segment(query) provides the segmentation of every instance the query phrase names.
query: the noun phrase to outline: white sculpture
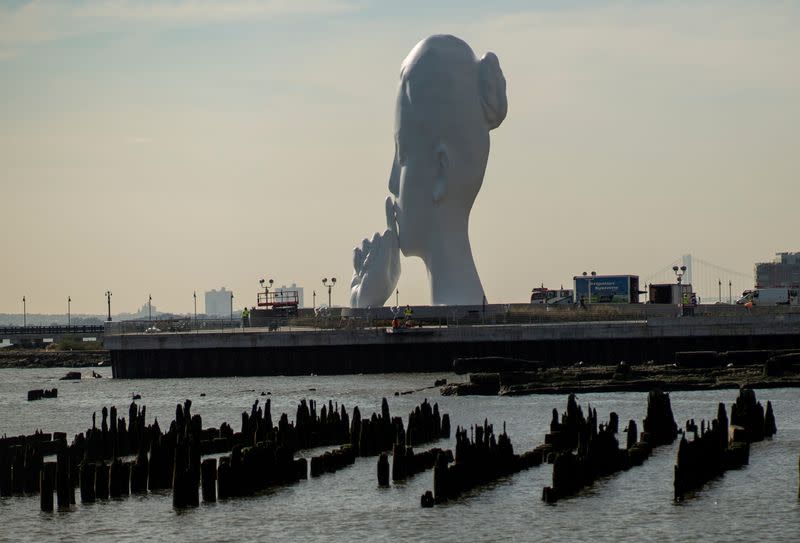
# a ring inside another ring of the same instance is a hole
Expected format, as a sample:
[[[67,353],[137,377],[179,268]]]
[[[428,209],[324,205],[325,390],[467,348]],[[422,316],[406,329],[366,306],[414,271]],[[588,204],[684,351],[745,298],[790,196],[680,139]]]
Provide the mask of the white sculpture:
[[[395,154],[389,181],[389,190],[393,196],[386,199],[387,229],[354,249],[354,273],[351,285],[351,307],[381,307],[394,291],[400,274],[399,250],[406,256],[416,256],[423,260],[428,272],[432,304],[459,305],[482,304],[484,293],[473,258],[468,236],[469,214],[482,184],[489,153],[489,131],[500,125],[507,113],[506,84],[496,56],[489,52],[479,61],[465,41],[449,35],[437,35],[421,40],[403,61],[395,113]]]

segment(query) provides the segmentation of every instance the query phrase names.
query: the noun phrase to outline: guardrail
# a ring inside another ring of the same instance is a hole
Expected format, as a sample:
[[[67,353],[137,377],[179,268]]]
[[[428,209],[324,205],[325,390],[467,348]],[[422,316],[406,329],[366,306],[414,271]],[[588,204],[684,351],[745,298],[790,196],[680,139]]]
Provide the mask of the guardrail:
[[[519,304],[493,304],[484,311],[478,306],[438,307],[415,307],[412,322],[413,326],[444,327],[458,326],[548,324],[583,322],[670,320],[679,318],[680,310],[677,306],[650,304],[587,304],[586,309],[574,306],[550,306]],[[243,327],[241,319],[183,319],[111,322],[106,324],[106,335],[146,334],[151,333],[240,333],[256,331],[311,332],[381,328],[391,326],[392,308],[376,308],[369,310],[335,310],[314,312],[304,311],[298,316],[286,316],[262,317],[257,325]],[[698,325],[702,318],[716,318],[733,321],[763,318],[767,321],[787,317],[793,320],[800,317],[800,307],[755,307],[749,310],[743,306],[725,305],[703,305],[695,307],[695,317],[684,317],[684,321],[694,319]]]
[[[31,335],[43,336],[52,335],[89,334],[102,335],[106,328],[102,325],[72,325],[68,326],[62,325],[48,326],[24,326],[0,327],[0,335],[8,336]]]

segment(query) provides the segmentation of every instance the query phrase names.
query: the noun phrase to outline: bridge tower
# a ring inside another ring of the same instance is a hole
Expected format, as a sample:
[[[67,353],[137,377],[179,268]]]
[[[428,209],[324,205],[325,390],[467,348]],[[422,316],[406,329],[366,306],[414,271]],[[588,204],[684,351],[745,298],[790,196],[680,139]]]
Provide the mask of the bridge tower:
[[[682,257],[682,265],[686,266],[686,270],[684,274],[682,282],[685,284],[693,284],[692,277],[692,254],[683,254]]]

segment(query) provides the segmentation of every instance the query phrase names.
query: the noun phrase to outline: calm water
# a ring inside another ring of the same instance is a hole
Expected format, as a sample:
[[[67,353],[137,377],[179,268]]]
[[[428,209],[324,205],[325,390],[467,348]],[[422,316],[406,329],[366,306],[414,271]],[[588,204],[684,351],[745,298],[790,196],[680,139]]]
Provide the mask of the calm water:
[[[672,475],[677,445],[659,449],[644,465],[599,482],[578,496],[549,507],[540,501],[542,487],[551,482],[552,468],[546,465],[513,476],[477,490],[448,505],[422,510],[418,497],[432,486],[432,472],[422,473],[405,484],[379,490],[376,479],[376,459],[358,459],[353,467],[288,487],[280,487],[251,498],[235,499],[176,513],[166,493],[75,506],[71,512],[40,513],[38,497],[0,498],[0,540],[6,541],[222,541],[226,540],[341,541],[536,541],[541,540],[612,541],[795,541],[800,540],[800,507],[798,503],[798,456],[800,452],[800,394],[794,389],[756,391],[760,401],[772,400],[779,429],[775,439],[752,446],[750,464],[745,469],[726,473],[679,506],[672,503]],[[263,391],[271,392],[273,418],[285,410],[293,420],[297,402],[302,397],[359,406],[363,415],[379,410],[381,397],[387,396],[392,414],[404,416],[426,397],[439,402],[440,408],[451,415],[453,426],[482,422],[485,417],[499,429],[505,421],[516,451],[526,450],[543,441],[552,408],[565,409],[566,396],[492,397],[440,397],[436,389],[395,397],[394,392],[427,387],[437,378],[460,379],[453,375],[415,374],[365,376],[142,380],[84,379],[79,382],[57,382],[66,369],[33,369],[29,370],[0,370],[0,434],[17,435],[38,429],[68,432],[69,438],[91,426],[91,413],[113,403],[125,414],[133,392],[141,393],[150,423],[156,415],[163,428],[172,420],[176,403],[190,397],[193,413],[202,415],[204,426],[217,426],[225,420],[238,429],[242,414]],[[646,407],[645,393],[581,394],[579,401],[597,408],[601,422],[615,409],[622,423],[633,417],[640,426]],[[677,420],[711,418],[720,400],[729,405],[735,398],[735,391],[672,393],[672,405]],[[58,399],[26,402],[27,389],[58,386]],[[453,440],[436,445],[453,448]],[[109,378],[110,369],[99,370]]]

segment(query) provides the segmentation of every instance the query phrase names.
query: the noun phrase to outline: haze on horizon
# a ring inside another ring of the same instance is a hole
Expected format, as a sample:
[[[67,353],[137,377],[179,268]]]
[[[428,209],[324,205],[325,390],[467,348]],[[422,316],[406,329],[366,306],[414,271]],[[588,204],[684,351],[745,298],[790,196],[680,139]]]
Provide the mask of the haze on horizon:
[[[751,274],[754,262],[771,260],[776,251],[798,251],[800,93],[800,5],[790,2],[618,2],[612,1],[406,2],[401,5],[368,0],[256,1],[179,0],[172,2],[30,0],[0,4],[0,229],[3,233],[0,272],[0,313],[20,313],[23,295],[31,313],[61,313],[71,295],[73,314],[105,312],[105,290],[113,290],[112,312],[135,312],[151,294],[160,311],[191,313],[193,294],[224,286],[236,293],[236,304],[254,305],[259,278],[273,278],[277,285],[296,283],[324,298],[321,277],[337,277],[333,304],[348,305],[353,246],[384,226],[383,205],[393,152],[393,110],[400,62],[420,39],[435,33],[452,33],[468,42],[478,56],[495,51],[508,82],[509,114],[494,132],[485,182],[473,209],[469,235],[489,302],[525,302],[533,285],[566,286],[582,271],[650,275],[686,252],[727,268]],[[400,303],[427,304],[427,281],[421,261],[402,258]]]

